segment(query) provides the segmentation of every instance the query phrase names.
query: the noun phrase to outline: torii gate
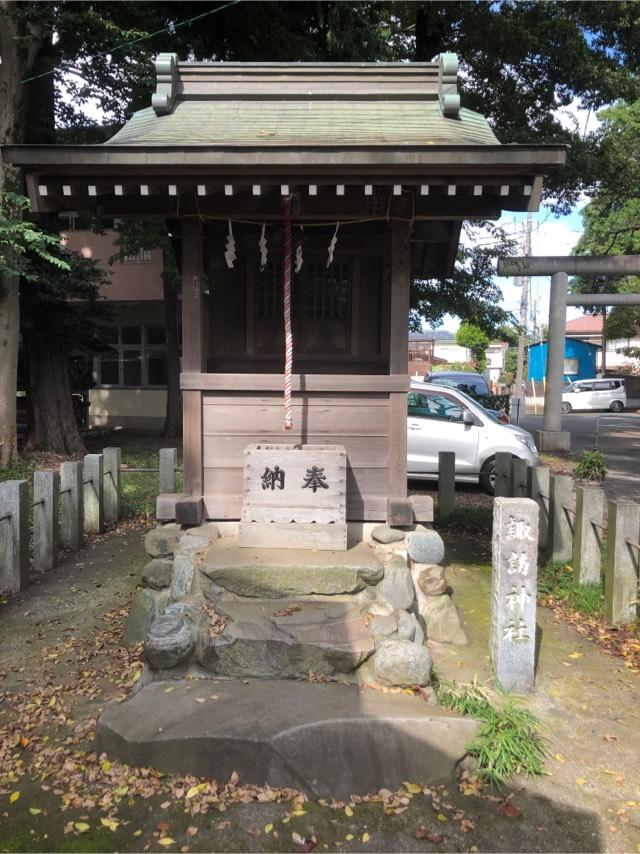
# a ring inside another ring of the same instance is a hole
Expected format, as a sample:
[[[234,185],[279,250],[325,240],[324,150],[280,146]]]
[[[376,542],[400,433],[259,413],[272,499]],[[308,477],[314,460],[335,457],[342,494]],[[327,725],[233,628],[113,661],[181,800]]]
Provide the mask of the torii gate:
[[[536,441],[539,451],[570,451],[570,432],[562,430],[562,388],[565,342],[566,306],[593,305],[613,306],[620,305],[640,305],[640,293],[567,295],[568,275],[590,276],[605,275],[617,276],[640,275],[640,255],[622,255],[618,256],[546,256],[536,257],[524,256],[499,259],[497,269],[500,276],[551,275],[546,381],[544,405],[543,429],[537,432]]]

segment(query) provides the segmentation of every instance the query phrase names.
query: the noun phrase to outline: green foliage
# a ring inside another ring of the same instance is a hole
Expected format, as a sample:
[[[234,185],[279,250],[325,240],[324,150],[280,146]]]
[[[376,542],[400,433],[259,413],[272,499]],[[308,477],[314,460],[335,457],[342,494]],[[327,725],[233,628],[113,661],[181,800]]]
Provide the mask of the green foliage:
[[[543,774],[545,757],[547,753],[541,733],[541,724],[533,714],[509,696],[498,706],[493,706],[484,690],[474,681],[471,685],[463,686],[436,677],[435,689],[438,700],[442,705],[460,714],[475,717],[483,722],[480,732],[467,747],[469,753],[477,759],[481,775],[493,785],[503,784],[514,775],[520,773],[536,776]]]
[[[112,319],[112,308],[101,295],[101,288],[109,283],[109,276],[97,261],[86,258],[62,246],[58,242],[51,254],[56,263],[53,268],[39,256],[31,260],[31,282],[21,292],[21,311],[22,330],[33,344],[49,343],[67,354],[82,347],[91,349],[102,343],[104,336],[104,326]]]
[[[538,577],[538,592],[540,596],[551,597],[566,603],[569,608],[587,616],[604,617],[604,579],[598,584],[581,585],[575,582],[572,568],[563,562],[550,561],[540,569]]]
[[[607,471],[604,455],[601,451],[595,450],[586,450],[582,452],[581,457],[573,469],[573,476],[576,478],[589,481],[604,481]]]
[[[60,271],[69,270],[67,262],[55,251],[59,244],[59,237],[45,232],[24,217],[30,207],[28,198],[12,192],[0,193],[0,280],[19,276],[32,282],[37,276],[34,266],[34,259],[39,259]]]
[[[486,350],[489,345],[490,341],[489,337],[484,330],[472,322],[464,321],[460,326],[456,333],[455,338],[457,344],[471,350],[477,370],[482,371],[486,366]]]

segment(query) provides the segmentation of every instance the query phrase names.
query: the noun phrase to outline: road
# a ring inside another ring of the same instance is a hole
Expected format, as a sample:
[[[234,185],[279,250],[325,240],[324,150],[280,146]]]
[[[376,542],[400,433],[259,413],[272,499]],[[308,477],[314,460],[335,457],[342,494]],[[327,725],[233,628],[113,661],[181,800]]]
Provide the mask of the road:
[[[616,415],[610,413],[592,412],[580,414],[575,413],[563,416],[563,428],[571,432],[571,449],[573,453],[594,448],[596,441],[596,429],[598,429],[598,449],[604,452],[608,471],[605,486],[608,497],[612,499],[640,501],[640,415],[633,412],[626,412]],[[521,418],[521,426],[530,432],[542,429],[542,416],[527,415]]]

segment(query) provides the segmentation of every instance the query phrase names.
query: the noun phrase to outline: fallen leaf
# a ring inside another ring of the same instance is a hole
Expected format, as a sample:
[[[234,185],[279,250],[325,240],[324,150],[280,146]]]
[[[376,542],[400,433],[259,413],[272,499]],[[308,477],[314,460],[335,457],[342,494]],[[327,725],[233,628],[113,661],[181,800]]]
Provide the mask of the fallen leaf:
[[[137,837],[141,835],[142,835],[142,831],[143,830],[139,829],[135,831],[134,830],[133,835]]]
[[[346,835],[345,838],[346,841],[350,841],[354,839],[354,835],[349,833],[349,834]]]
[[[107,828],[114,832],[118,829],[119,823],[117,820],[101,817],[101,825]]]
[[[572,659],[578,659],[582,657],[583,657],[583,653],[575,652],[574,652],[570,654],[569,655],[568,657]]]
[[[505,816],[513,818],[519,817],[523,814],[520,809],[510,802],[507,802],[502,805],[501,810]]]
[[[196,835],[198,832],[198,827],[194,826],[189,826],[186,831],[187,835],[192,836]]]
[[[346,805],[344,809],[345,815],[349,817],[353,816],[353,809],[348,805]]]
[[[201,792],[209,788],[209,783],[202,783],[193,786],[189,788],[186,794],[186,799],[189,800],[191,799]]]
[[[418,794],[422,793],[423,789],[421,785],[415,783],[405,782],[403,784],[408,792],[412,794]]]
[[[561,753],[557,753],[553,754],[553,756],[560,764],[564,764],[566,761],[566,756]]]
[[[84,822],[75,822],[74,825],[75,829],[80,833],[84,833],[88,831],[90,829],[90,825],[88,823]]]
[[[587,780],[579,777],[575,779],[575,783],[580,786],[582,786],[586,784],[587,782]]]
[[[30,806],[29,811],[31,815],[37,815],[43,812],[40,808],[31,807]]]
[[[273,829],[273,824],[271,823],[269,823],[264,826],[264,830],[265,834],[269,834]]]
[[[436,817],[438,821],[443,822],[448,822],[448,818],[442,813],[438,813],[438,815]]]
[[[231,826],[231,821],[227,820],[223,821],[221,821],[216,825],[217,829],[221,829],[219,830],[225,829]]]
[[[111,762],[107,761],[109,760],[104,760],[101,764],[101,768],[104,773],[106,773],[110,770],[111,766]]]
[[[366,832],[365,831],[362,835],[362,841],[363,843],[367,843],[369,841],[370,837],[368,833]]]
[[[463,833],[467,833],[474,829],[475,829],[475,825],[473,821],[469,819],[463,819],[460,824],[460,828]]]
[[[610,734],[605,734],[603,737],[605,741],[611,742],[612,741],[616,741],[618,740],[617,736]]]
[[[437,844],[441,842],[444,838],[442,834],[432,833],[424,826],[422,825],[415,831],[415,837],[418,839],[425,839],[432,843]]]
[[[236,786],[239,781],[239,777],[238,773],[234,770],[231,775],[229,781],[231,785]]]
[[[9,802],[11,803],[15,803],[20,797],[20,791],[16,791],[12,792],[9,798]]]

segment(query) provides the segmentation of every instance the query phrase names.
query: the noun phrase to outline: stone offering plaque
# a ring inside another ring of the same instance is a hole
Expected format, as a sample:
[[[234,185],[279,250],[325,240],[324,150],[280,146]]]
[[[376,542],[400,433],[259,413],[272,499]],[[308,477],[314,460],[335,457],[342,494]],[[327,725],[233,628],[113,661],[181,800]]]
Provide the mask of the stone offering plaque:
[[[333,549],[346,549],[346,474],[347,456],[343,445],[318,445],[268,444],[247,445],[244,456],[243,489],[243,504],[240,528],[240,545],[274,548],[283,547]]]

